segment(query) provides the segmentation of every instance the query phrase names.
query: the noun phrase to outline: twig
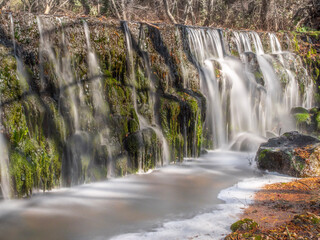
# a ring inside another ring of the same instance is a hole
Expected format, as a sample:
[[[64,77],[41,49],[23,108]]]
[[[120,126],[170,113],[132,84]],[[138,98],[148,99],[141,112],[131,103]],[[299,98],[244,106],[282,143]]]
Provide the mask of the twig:
[[[304,183],[300,181],[296,180],[296,183],[299,183],[305,186],[310,190],[312,190],[312,188],[311,188],[307,185]]]
[[[291,235],[286,225],[286,229],[290,240],[291,240]]]
[[[160,29],[159,27],[153,24],[143,21],[141,23],[148,25],[155,28]]]

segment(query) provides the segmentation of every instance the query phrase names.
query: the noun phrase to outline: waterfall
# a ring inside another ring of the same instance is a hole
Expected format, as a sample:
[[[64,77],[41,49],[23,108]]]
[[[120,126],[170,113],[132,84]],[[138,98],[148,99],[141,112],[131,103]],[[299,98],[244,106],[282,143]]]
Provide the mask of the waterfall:
[[[82,168],[82,164],[81,160],[88,151],[89,135],[85,132],[81,131],[79,117],[79,102],[81,102],[79,98],[81,90],[75,78],[75,74],[74,74],[71,60],[71,56],[68,51],[63,27],[61,27],[61,42],[62,48],[56,49],[51,41],[49,32],[51,32],[49,28],[45,29],[43,26],[45,22],[37,15],[37,20],[40,36],[39,56],[40,62],[40,68],[43,71],[44,65],[49,65],[56,78],[56,83],[59,89],[59,111],[69,119],[70,126],[72,134],[68,138],[65,138],[66,148],[64,152],[62,172],[70,171],[70,173],[66,173],[70,179],[66,183],[74,185],[79,184]],[[41,82],[41,88],[45,89],[47,84],[44,80],[43,72],[40,74]],[[61,23],[60,19],[57,20]]]
[[[9,171],[9,158],[7,145],[4,134],[3,133],[3,128],[1,120],[2,111],[2,107],[0,106],[0,155],[0,165],[1,183],[0,187],[2,192],[2,197],[5,199],[10,199],[11,195],[11,183]],[[2,103],[1,100],[1,92],[0,95],[0,104]]]
[[[204,30],[198,29],[188,29],[188,37],[190,45],[190,49],[193,54],[194,61],[196,62],[199,69],[201,81],[200,85],[201,87],[201,91],[206,95],[208,99],[207,104],[207,122],[212,133],[212,137],[211,138],[214,143],[214,147],[218,148],[222,146],[226,143],[227,135],[225,124],[226,121],[224,115],[223,117],[222,105],[219,93],[219,84],[216,78],[214,67],[214,63],[209,59],[222,57],[221,47],[217,49],[221,51],[219,55],[215,46],[212,37],[210,42]],[[218,46],[222,45],[218,41]],[[215,37],[217,37],[215,33]]]
[[[10,199],[11,193],[11,189],[9,169],[9,158],[8,153],[7,144],[4,137],[3,133],[0,133],[0,165],[1,183],[2,197],[5,199]]]
[[[106,99],[104,99],[103,94],[102,73],[96,56],[91,47],[90,36],[90,31],[87,22],[84,21],[83,23],[86,40],[87,48],[87,58],[89,74],[88,78],[90,79],[91,94],[93,102],[94,110],[94,116],[99,125],[103,125],[104,131],[99,133],[99,140],[101,145],[107,146],[108,150],[108,167],[107,165],[108,174],[107,172],[108,177],[115,177],[113,162],[112,164],[112,156],[111,145],[109,139],[109,134],[110,130],[108,126],[104,120],[109,114],[108,107],[106,103]]]
[[[232,139],[240,133],[249,131],[256,131],[256,123],[250,102],[250,94],[246,86],[247,82],[245,76],[240,60],[227,56],[224,49],[224,43],[219,30],[191,29],[187,29],[189,40],[191,53],[198,67],[201,78],[201,89],[208,99],[208,104],[207,113],[208,117],[207,122],[212,133],[212,139],[215,148],[221,148],[226,147],[227,141]]]
[[[156,123],[154,121],[154,126],[153,126],[139,113],[137,105],[136,94],[136,79],[135,77],[134,66],[133,49],[132,44],[131,35],[127,22],[123,22],[123,27],[126,41],[127,49],[127,53],[129,69],[130,76],[132,87],[133,97],[133,101],[134,109],[138,117],[140,128],[140,130],[146,129],[150,128],[151,129],[155,132],[157,136],[162,142],[162,163],[167,164],[171,163],[170,162],[170,155],[169,146],[161,130],[160,126]],[[151,90],[149,91],[155,91],[155,87],[153,86],[152,81],[150,78],[150,68],[147,63],[146,58],[143,58],[147,70],[148,76],[149,79],[151,84],[150,88]],[[139,172],[143,172],[141,160],[140,159],[139,166]],[[155,102],[155,100],[153,96],[152,98],[152,104],[156,103]],[[155,94],[151,94],[152,96]]]
[[[286,60],[285,62],[285,57],[292,61],[295,61],[294,55],[292,53],[288,52],[286,53],[282,51],[281,45],[277,37],[274,33],[269,33],[271,49],[272,50],[272,54],[276,55],[278,57],[279,61],[284,69],[284,73],[286,76],[286,86],[284,92],[284,100],[287,111],[294,107],[300,106],[301,104],[299,90],[299,85],[294,73],[294,72],[289,69],[289,63],[288,65]]]
[[[211,133],[215,148],[223,148],[228,143],[234,146],[238,146],[237,141],[248,141],[245,137],[258,140],[252,135],[266,137],[268,132],[282,132],[294,129],[294,125],[290,117],[290,111],[292,107],[301,106],[311,107],[313,101],[311,96],[314,89],[311,85],[312,81],[309,76],[305,76],[304,83],[306,87],[302,103],[299,96],[299,84],[295,73],[301,70],[306,73],[293,54],[288,52],[283,52],[279,41],[274,34],[269,34],[272,53],[266,54],[259,34],[255,32],[233,32],[239,58],[227,55],[224,46],[223,31],[215,29],[196,29],[187,27],[188,45],[194,63],[197,67],[201,78],[201,90],[207,98],[207,116],[206,125]],[[291,70],[289,62],[294,60],[295,71]],[[286,76],[285,84],[282,76]]]
[[[16,71],[18,80],[19,80],[20,86],[22,89],[25,92],[29,90],[27,79],[27,74],[22,61],[18,55],[17,53],[17,49],[15,40],[14,23],[13,19],[12,14],[9,14],[10,22],[10,27],[12,42],[13,42],[14,54],[15,60],[16,58],[17,67]]]
[[[84,22],[84,28],[86,39],[88,55],[87,57],[88,59],[89,78],[91,83],[92,92],[93,104],[96,109],[95,115],[102,114],[107,114],[107,108],[106,101],[103,97],[102,89],[103,87],[101,82],[102,80],[100,76],[102,75],[100,69],[97,59],[94,53],[91,48],[90,39],[90,32],[87,23],[88,22]]]
[[[41,18],[37,15],[37,22],[39,30],[40,36],[39,57],[41,66],[47,64],[46,59],[50,62],[57,79],[59,86],[61,90],[59,104],[68,102],[70,109],[72,113],[73,127],[75,132],[78,132],[80,128],[79,123],[79,113],[76,96],[77,96],[77,85],[73,83],[75,83],[74,74],[73,74],[70,56],[66,47],[66,45],[63,28],[62,29],[62,41],[63,49],[58,50],[62,51],[57,54],[50,40],[50,36],[48,32],[44,33]],[[43,76],[41,76],[41,80],[42,88],[46,88],[45,87]],[[61,108],[61,105],[58,107]]]

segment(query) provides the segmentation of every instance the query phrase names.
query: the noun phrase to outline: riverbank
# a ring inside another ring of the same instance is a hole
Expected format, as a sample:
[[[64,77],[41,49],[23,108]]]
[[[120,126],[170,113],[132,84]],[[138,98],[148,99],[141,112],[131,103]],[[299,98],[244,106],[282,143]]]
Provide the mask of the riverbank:
[[[267,185],[254,196],[254,203],[247,208],[242,216],[242,220],[232,225],[234,232],[226,237],[227,240],[236,239],[320,239],[320,177],[315,178],[309,178],[301,179],[286,183],[278,183]]]

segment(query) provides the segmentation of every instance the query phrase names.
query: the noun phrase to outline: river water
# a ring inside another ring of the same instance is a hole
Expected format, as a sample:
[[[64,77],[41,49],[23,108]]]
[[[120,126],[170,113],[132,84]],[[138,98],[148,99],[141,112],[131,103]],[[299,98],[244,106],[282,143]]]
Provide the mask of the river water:
[[[168,166],[155,170],[149,174],[133,175],[101,182],[83,185],[67,189],[61,189],[46,193],[37,193],[31,199],[17,200],[8,200],[0,203],[0,239],[34,240],[41,239],[52,240],[61,239],[76,240],[89,239],[99,240],[112,238],[117,239],[194,239],[220,239],[228,232],[229,224],[237,220],[237,215],[249,202],[248,191],[250,195],[263,184],[271,181],[270,177],[277,181],[287,179],[270,174],[266,177],[251,164],[255,154],[217,151],[212,151],[196,159],[187,159],[181,164]],[[239,192],[240,187],[245,193],[247,190],[247,195]]]

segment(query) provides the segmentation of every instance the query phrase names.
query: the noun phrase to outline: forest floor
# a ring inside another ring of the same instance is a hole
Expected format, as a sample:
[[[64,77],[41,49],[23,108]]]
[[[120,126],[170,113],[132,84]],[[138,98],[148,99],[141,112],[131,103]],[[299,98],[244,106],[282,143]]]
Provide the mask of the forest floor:
[[[244,239],[305,239],[311,239],[320,240],[320,177],[315,178],[308,178],[296,180],[288,183],[279,183],[267,185],[255,195],[255,202],[247,208],[242,216],[241,220],[231,226],[234,232],[226,237],[227,240]]]

